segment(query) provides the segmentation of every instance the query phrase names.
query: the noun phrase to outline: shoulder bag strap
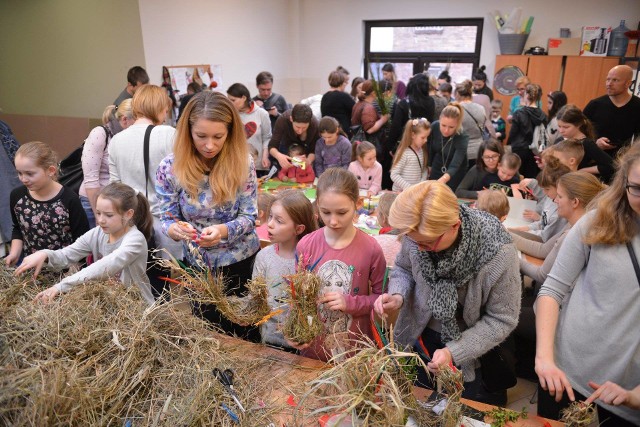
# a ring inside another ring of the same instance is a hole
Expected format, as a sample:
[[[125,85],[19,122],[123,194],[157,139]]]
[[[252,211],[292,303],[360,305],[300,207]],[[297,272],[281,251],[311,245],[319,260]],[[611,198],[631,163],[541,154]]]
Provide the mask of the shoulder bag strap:
[[[148,188],[149,174],[149,148],[150,136],[151,132],[155,125],[149,125],[146,130],[144,138],[144,150],[143,154],[144,158],[145,180],[145,195],[148,199],[148,191],[147,186]]]
[[[476,118],[468,109],[464,108],[464,104],[461,104],[462,107],[472,118],[481,132],[483,132],[483,128],[477,120]]]
[[[106,135],[105,142],[105,146],[103,151],[107,149],[109,142],[110,138],[114,137],[113,136],[113,135],[109,129],[109,128],[103,125],[104,126],[100,126],[105,130]]]
[[[631,243],[632,242],[627,242],[626,245],[633,264],[636,275],[639,284],[640,286],[640,268],[635,252]]]
[[[417,153],[412,147],[408,147],[414,154],[415,155],[420,167],[421,172],[423,171],[423,167],[420,159],[418,154]]]

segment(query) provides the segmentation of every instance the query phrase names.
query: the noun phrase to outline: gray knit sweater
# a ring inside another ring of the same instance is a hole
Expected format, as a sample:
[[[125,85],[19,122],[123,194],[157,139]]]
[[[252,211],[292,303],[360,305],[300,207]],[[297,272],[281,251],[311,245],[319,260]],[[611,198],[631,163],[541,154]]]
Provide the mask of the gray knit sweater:
[[[640,288],[628,250],[624,244],[612,245],[586,245],[582,240],[593,219],[594,210],[585,215],[572,227],[562,245],[555,263],[539,293],[538,298],[545,296],[552,297],[561,307],[555,340],[555,362],[564,371],[573,388],[586,397],[593,391],[588,385],[588,380],[600,384],[610,380],[626,389],[632,389],[640,384],[640,333],[638,327],[640,320]],[[640,411],[625,407],[602,404],[604,408],[640,426]],[[633,237],[631,242],[636,254],[640,254],[640,234]]]
[[[452,353],[454,363],[463,369],[465,381],[475,380],[474,368],[478,366],[477,359],[502,342],[516,327],[520,310],[521,287],[516,250],[513,244],[505,244],[489,263],[480,269],[473,280],[468,283],[466,295],[464,299],[463,320],[468,326],[459,340],[444,343]],[[430,321],[431,313],[428,306],[431,290],[422,277],[415,244],[403,237],[401,250],[396,260],[396,267],[392,270],[389,286],[389,293],[402,295],[404,299],[394,330],[396,342],[404,346],[412,346]]]

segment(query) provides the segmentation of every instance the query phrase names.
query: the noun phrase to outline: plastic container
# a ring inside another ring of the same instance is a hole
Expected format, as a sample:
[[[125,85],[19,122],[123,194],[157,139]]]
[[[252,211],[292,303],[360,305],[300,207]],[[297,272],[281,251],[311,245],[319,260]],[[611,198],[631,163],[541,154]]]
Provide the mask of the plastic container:
[[[530,34],[498,34],[498,36],[501,54],[509,54],[520,55],[522,54],[529,35]]]
[[[623,34],[629,30],[625,25],[625,20],[621,20],[620,26],[612,30],[610,38],[609,47],[607,54],[609,56],[625,56],[627,50],[628,44],[629,39]]]

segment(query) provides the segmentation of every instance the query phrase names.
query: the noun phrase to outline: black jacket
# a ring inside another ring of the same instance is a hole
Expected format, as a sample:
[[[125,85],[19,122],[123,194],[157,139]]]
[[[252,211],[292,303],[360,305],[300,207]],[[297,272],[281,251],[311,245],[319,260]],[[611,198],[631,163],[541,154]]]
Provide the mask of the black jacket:
[[[431,123],[435,120],[435,102],[431,97],[427,96],[416,102],[408,97],[398,102],[394,111],[391,128],[389,134],[386,144],[387,151],[395,151],[402,136],[406,124],[409,119],[421,118],[425,118]],[[409,113],[409,104],[411,109],[411,116]]]
[[[541,123],[547,124],[547,118],[543,111],[539,108],[526,106],[519,109],[513,114],[512,122],[508,140],[508,144],[512,146],[515,149],[527,149],[532,142],[533,138],[533,129]]]

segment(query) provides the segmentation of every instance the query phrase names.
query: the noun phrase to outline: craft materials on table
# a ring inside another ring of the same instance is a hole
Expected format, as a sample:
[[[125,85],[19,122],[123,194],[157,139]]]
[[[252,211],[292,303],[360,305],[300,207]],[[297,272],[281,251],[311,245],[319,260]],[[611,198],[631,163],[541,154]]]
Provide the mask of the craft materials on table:
[[[294,182],[285,182],[277,180],[269,180],[264,182],[260,185],[259,190],[263,192],[269,192],[276,193],[281,190],[290,188],[295,189],[299,189],[303,191],[305,195],[311,202],[315,201],[316,197],[316,189],[309,184],[298,183]]]

